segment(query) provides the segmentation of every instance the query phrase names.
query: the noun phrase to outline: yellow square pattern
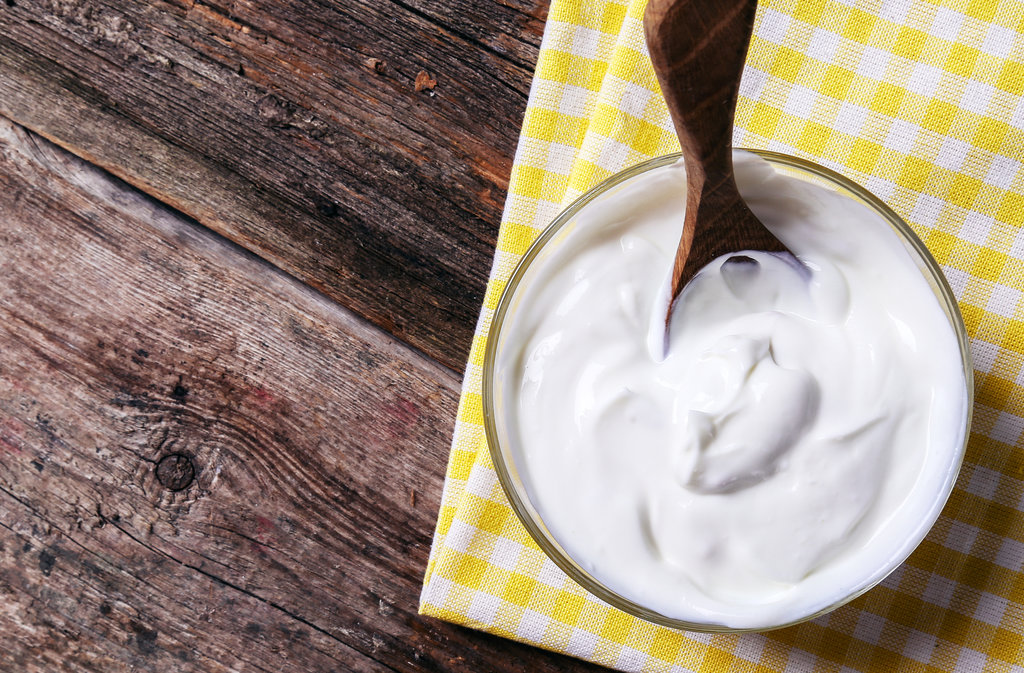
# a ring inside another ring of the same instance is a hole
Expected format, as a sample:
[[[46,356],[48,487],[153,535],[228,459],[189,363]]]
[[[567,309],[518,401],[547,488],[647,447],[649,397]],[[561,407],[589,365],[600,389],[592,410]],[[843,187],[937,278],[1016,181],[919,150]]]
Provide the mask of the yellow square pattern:
[[[641,160],[679,150],[642,41],[643,0],[552,0],[514,165],[492,273],[467,369],[438,522],[421,597],[420,612],[626,671],[1024,671],[1024,100],[1024,3],[1019,0],[761,0],[737,112],[736,145],[804,156],[842,173],[874,192],[909,222],[942,265],[961,306],[974,353],[976,390],[975,420],[964,466],[949,504],[921,547],[883,584],[829,615],[777,632],[713,637],[658,627],[608,607],[573,583],[535,546],[511,510],[497,482],[483,433],[480,388],[483,353],[497,299],[528,244],[569,202],[598,181]]]

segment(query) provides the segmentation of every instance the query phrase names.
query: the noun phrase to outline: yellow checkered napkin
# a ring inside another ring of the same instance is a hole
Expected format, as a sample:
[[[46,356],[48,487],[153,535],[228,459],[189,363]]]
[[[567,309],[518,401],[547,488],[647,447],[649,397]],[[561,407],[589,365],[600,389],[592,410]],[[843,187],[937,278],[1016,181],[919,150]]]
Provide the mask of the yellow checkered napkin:
[[[423,613],[628,671],[1024,671],[1024,162],[1024,3],[1008,0],[762,0],[739,101],[736,144],[805,156],[846,175],[884,199],[914,227],[942,265],[964,312],[976,368],[977,402],[966,462],[948,506],[923,544],[890,578],[854,602],[813,622],[765,634],[707,636],[657,627],[610,608],[572,583],[533,544],[509,507],[493,471],[482,426],[481,371],[484,346],[497,300],[514,266],[533,238],[563,207],[597,181],[643,159],[678,149],[644,48],[641,23],[645,0],[553,0],[515,161],[492,274],[467,369],[440,514],[421,599]]]

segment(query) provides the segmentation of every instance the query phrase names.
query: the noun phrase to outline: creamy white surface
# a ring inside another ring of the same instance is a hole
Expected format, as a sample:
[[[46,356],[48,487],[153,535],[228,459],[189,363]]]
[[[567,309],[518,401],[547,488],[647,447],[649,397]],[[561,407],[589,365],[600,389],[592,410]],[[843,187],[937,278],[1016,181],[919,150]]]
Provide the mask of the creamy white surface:
[[[691,282],[674,310],[667,358],[661,351],[667,284],[684,207],[685,179],[680,164],[651,171],[586,208],[531,269],[503,326],[497,369],[500,431],[508,433],[519,473],[550,532],[576,561],[612,590],[667,617],[751,629],[800,619],[871,583],[907,555],[934,520],[952,481],[966,414],[965,384],[957,340],[932,290],[890,227],[871,210],[831,191],[776,174],[766,162],[745,153],[736,153],[738,182],[752,210],[807,265],[805,270],[765,253],[750,253],[758,265],[713,262]]]

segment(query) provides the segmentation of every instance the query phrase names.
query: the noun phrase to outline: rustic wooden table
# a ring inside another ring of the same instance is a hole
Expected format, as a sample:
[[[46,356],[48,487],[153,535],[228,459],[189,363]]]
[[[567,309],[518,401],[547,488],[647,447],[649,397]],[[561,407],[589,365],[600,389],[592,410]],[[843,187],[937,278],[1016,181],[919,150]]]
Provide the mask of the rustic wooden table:
[[[583,663],[417,616],[417,600],[439,502],[461,373],[482,298],[519,127],[547,10],[544,0],[0,0],[0,643],[1,671],[541,671],[593,669]]]

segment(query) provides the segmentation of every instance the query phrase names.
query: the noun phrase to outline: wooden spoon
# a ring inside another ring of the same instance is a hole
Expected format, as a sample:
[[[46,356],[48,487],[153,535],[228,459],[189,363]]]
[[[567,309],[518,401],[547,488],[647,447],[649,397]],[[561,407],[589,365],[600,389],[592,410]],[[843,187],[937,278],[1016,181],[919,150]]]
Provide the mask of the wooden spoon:
[[[741,250],[786,251],[785,246],[751,213],[738,191],[734,177],[731,147],[735,106],[756,10],[757,0],[649,0],[644,19],[647,46],[683,151],[687,178],[687,204],[682,235],[678,247],[673,271],[670,307],[686,283],[705,265],[720,255]],[[735,261],[754,262],[750,257],[736,256]]]

